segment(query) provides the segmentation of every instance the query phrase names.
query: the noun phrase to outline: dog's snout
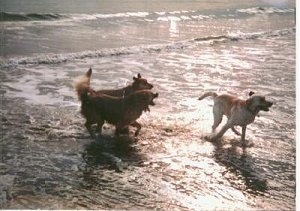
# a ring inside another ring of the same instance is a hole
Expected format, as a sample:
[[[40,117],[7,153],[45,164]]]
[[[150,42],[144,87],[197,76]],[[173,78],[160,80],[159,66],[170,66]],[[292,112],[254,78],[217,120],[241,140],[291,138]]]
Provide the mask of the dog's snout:
[[[268,102],[270,108],[273,104],[273,102]]]
[[[155,92],[154,97],[157,98],[159,94],[157,92],[156,94]]]

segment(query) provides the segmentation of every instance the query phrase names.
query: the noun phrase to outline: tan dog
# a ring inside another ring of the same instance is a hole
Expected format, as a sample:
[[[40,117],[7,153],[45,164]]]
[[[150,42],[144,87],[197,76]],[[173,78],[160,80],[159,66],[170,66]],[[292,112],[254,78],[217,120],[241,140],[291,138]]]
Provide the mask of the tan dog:
[[[86,119],[85,125],[89,132],[94,138],[94,135],[91,129],[91,124],[97,124],[98,130],[101,135],[102,127],[105,121],[116,126],[116,134],[119,135],[120,131],[124,128],[130,125],[137,128],[135,135],[139,135],[138,134],[142,126],[136,121],[141,115],[143,111],[149,110],[149,105],[155,105],[153,99],[158,97],[157,93],[155,94],[148,90],[142,90],[134,92],[124,97],[115,97],[100,93],[97,92],[90,87],[89,83],[90,85],[91,68],[85,75],[76,80],[74,85],[80,101],[81,101],[81,113]]]
[[[127,96],[132,93],[136,91],[147,89],[149,89],[149,90],[153,88],[153,85],[149,83],[148,82],[147,80],[141,77],[141,76],[139,72],[137,77],[133,77],[134,82],[131,84],[123,88],[119,89],[115,89],[99,90],[95,92],[98,94],[104,94],[117,97],[123,97]],[[91,77],[92,71],[92,69],[90,68],[87,73],[89,76],[90,77]]]
[[[242,100],[236,97],[230,95],[224,94],[219,96],[213,92],[207,92],[198,99],[201,100],[209,96],[212,96],[214,100],[213,113],[214,118],[214,122],[212,127],[212,131],[215,132],[215,130],[222,121],[223,115],[226,115],[228,119],[227,123],[223,127],[217,134],[213,135],[210,139],[214,141],[222,137],[226,131],[230,128],[237,134],[242,136],[241,137],[244,146],[245,142],[246,126],[253,122],[259,111],[269,111],[269,109],[273,104],[272,102],[266,101],[265,97],[256,95],[252,96],[254,92],[249,93],[250,97],[246,100]],[[234,126],[238,125],[242,127],[242,134],[235,130]]]

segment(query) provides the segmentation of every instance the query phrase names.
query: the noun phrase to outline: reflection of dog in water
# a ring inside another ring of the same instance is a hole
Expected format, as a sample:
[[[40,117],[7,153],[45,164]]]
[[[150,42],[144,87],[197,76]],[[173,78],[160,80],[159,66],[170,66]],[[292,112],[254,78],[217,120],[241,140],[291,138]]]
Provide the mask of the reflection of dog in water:
[[[132,93],[127,96],[121,97],[116,97],[97,92],[90,87],[90,79],[92,70],[91,69],[83,76],[76,80],[74,85],[80,101],[81,101],[81,113],[86,119],[85,125],[88,130],[93,137],[94,135],[91,129],[91,124],[96,124],[101,135],[102,127],[105,121],[116,126],[116,134],[119,135],[122,129],[127,127],[130,125],[137,128],[135,135],[139,135],[138,134],[142,126],[136,121],[141,115],[143,111],[149,111],[149,105],[155,105],[153,99],[158,97],[158,93],[154,93],[148,90],[143,90],[137,91]]]
[[[232,185],[234,188],[244,190],[252,194],[259,195],[263,194],[268,188],[268,183],[266,177],[265,179],[265,174],[260,171],[255,164],[255,159],[245,151],[239,151],[239,142],[231,142],[231,145],[225,144],[225,145],[221,142],[213,142],[215,148],[214,153],[214,157],[217,163],[221,165],[226,167],[226,169],[222,174]],[[231,174],[227,174],[227,172],[231,172]],[[242,186],[245,185],[245,187]]]
[[[228,95],[227,94],[219,95],[213,92],[207,92],[198,99],[201,100],[209,96],[213,96],[214,102],[213,110],[214,122],[212,127],[213,133],[215,130],[222,121],[223,114],[227,116],[228,120],[227,122],[219,132],[210,138],[213,142],[214,141],[222,137],[226,131],[230,128],[238,135],[241,135],[241,140],[245,146],[245,140],[246,126],[252,123],[257,115],[258,115],[259,111],[269,111],[269,108],[274,104],[266,100],[264,96],[252,95],[255,93],[251,92],[249,94],[250,97],[246,100],[242,100],[234,96]],[[237,125],[242,127],[242,135],[233,127]]]

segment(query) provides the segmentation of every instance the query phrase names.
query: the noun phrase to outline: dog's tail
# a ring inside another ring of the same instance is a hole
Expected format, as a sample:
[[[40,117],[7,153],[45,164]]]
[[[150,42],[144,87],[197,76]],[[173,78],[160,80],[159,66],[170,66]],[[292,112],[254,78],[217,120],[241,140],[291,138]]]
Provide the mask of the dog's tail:
[[[218,96],[215,92],[208,92],[204,93],[200,98],[199,96],[198,100],[201,100],[207,97],[212,96],[214,98]]]
[[[83,101],[87,94],[94,91],[91,87],[90,89],[90,80],[92,72],[92,71],[91,67],[84,75],[80,76],[76,79],[74,81],[74,87],[80,101]]]

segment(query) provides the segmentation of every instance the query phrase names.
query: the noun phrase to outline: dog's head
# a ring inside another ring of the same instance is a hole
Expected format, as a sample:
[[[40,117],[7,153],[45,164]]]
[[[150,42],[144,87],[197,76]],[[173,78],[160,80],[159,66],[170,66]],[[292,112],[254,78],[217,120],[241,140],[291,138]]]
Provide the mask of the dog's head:
[[[130,95],[130,97],[131,103],[132,103],[138,108],[144,111],[150,111],[149,106],[150,105],[155,106],[154,99],[158,97],[158,93],[153,93],[152,91],[148,90],[140,90],[142,91],[138,91]]]
[[[133,81],[132,87],[133,87],[135,91],[147,89],[149,89],[149,90],[153,88],[153,85],[149,83],[148,82],[147,80],[141,77],[140,73],[138,73],[137,77],[133,77],[134,83]]]
[[[262,110],[263,111],[269,111],[269,108],[274,104],[271,102],[266,100],[264,96],[261,96],[256,95],[252,96],[248,99],[246,101],[247,108],[251,111],[257,113]]]
[[[78,77],[74,80],[74,84],[73,85],[76,91],[80,101],[81,100],[82,100],[84,96],[93,92],[95,91],[91,88],[90,87],[90,80],[92,72],[92,70],[90,67],[89,70],[83,75]]]

